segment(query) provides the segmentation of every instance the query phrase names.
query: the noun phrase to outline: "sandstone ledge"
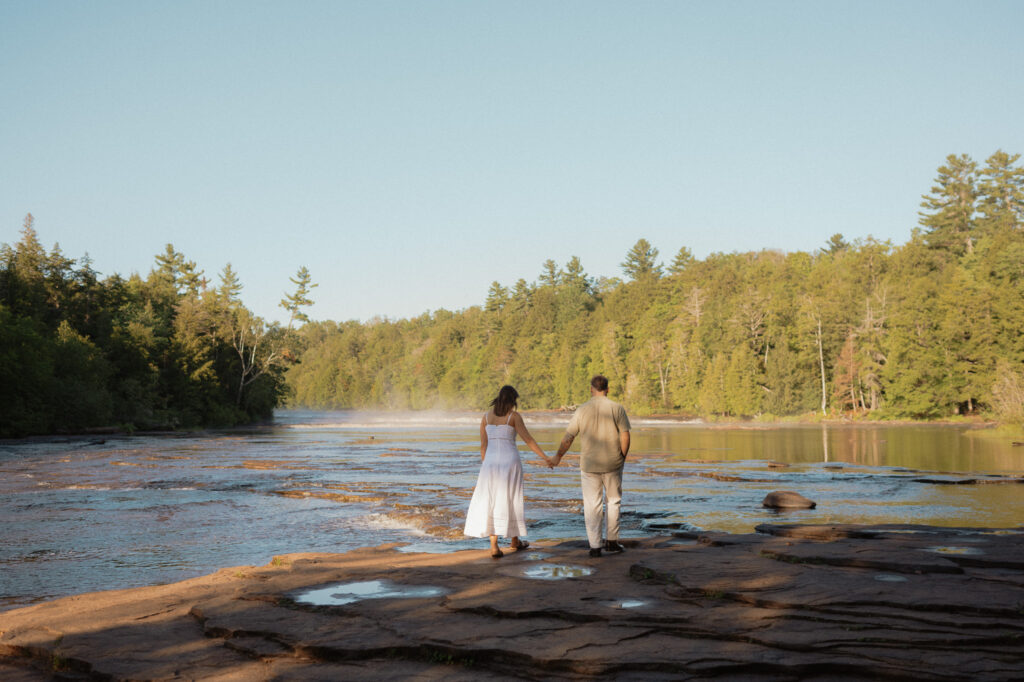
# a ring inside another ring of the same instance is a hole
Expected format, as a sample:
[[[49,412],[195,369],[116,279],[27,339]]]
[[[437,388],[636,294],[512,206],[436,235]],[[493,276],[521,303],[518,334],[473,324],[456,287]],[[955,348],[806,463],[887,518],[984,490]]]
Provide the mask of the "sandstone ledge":
[[[529,549],[494,562],[484,550],[432,555],[404,553],[393,547],[368,548],[343,554],[295,554],[277,557],[268,566],[231,568],[177,584],[81,595],[0,613],[0,678],[7,680],[86,679],[110,680],[571,679],[597,677],[620,679],[839,680],[1024,680],[1024,530],[949,529],[919,526],[763,526],[750,535],[694,534],[663,529],[666,536],[627,541],[627,553],[591,560],[581,542]],[[446,593],[429,597],[368,599],[336,606],[313,606],[296,601],[301,592],[334,584],[383,579],[396,585],[441,587]],[[525,570],[551,570],[560,565],[593,569],[593,574],[554,580],[525,577]]]

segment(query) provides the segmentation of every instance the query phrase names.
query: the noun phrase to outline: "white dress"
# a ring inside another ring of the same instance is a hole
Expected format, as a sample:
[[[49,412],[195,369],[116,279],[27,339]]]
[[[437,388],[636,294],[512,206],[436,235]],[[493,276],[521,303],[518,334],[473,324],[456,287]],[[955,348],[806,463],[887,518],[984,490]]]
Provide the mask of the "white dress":
[[[489,424],[485,426],[487,437],[487,447],[467,515],[464,534],[473,537],[484,537],[495,535],[510,537],[527,535],[523,506],[524,493],[522,467],[516,441],[516,432],[514,426],[507,424]]]

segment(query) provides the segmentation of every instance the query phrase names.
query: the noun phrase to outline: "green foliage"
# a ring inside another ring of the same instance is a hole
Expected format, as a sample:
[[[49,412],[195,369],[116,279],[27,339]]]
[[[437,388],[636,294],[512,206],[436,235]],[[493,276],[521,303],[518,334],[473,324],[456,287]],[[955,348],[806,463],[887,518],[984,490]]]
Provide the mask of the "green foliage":
[[[169,244],[146,277],[98,277],[87,257],[76,261],[41,245],[31,215],[26,217],[18,244],[0,247],[0,436],[54,432],[117,424],[140,428],[230,424],[267,417],[281,400],[314,408],[484,408],[502,383],[518,387],[524,409],[560,408],[586,401],[588,378],[599,371],[610,378],[612,395],[635,413],[679,412],[729,417],[853,412],[877,418],[947,418],[956,415],[991,414],[1010,422],[1022,422],[1019,392],[1024,378],[1024,175],[1018,156],[998,151],[980,168],[967,156],[949,156],[923,206],[920,230],[902,247],[869,239],[848,241],[837,233],[815,252],[714,253],[699,261],[683,246],[663,278],[654,246],[642,239],[624,256],[625,280],[589,276],[576,256],[563,266],[546,260],[537,282],[492,283],[483,305],[456,312],[441,310],[411,319],[312,323],[304,313],[315,285],[305,267],[291,281],[297,288],[281,302],[291,316],[286,326],[266,322],[241,305],[239,279],[228,264],[216,289],[208,289],[202,272]]]
[[[958,256],[972,253],[974,248],[976,203],[978,198],[977,177],[977,164],[966,155],[951,155],[946,158],[947,164],[939,168],[937,177],[929,195],[923,197],[921,218],[920,223],[927,231],[927,238],[930,245]]]
[[[1002,421],[1011,424],[1024,426],[1024,366],[1016,366],[1005,360],[1000,360],[996,370],[998,378],[993,385],[992,397],[994,412]]]
[[[309,306],[313,305],[313,301],[309,296],[312,289],[319,285],[312,282],[311,275],[306,267],[302,265],[297,272],[296,276],[289,279],[296,287],[294,294],[286,294],[279,305],[290,313],[288,325],[289,330],[296,319],[301,322],[308,322],[309,318],[302,309]],[[230,271],[230,265],[227,270]]]
[[[625,274],[634,280],[652,276],[661,277],[661,266],[655,262],[659,253],[646,239],[640,238],[627,254],[625,259],[621,265]]]
[[[127,281],[115,274],[100,281],[87,256],[77,261],[64,256],[57,245],[48,253],[39,242],[31,215],[27,215],[18,244],[0,246],[0,404],[0,436],[77,431],[114,425],[129,429],[235,424],[269,417],[285,391],[283,367],[298,357],[298,335],[257,319],[237,300],[242,286],[229,264],[221,274],[221,288],[209,291],[202,273],[169,243],[145,281],[136,274]],[[307,295],[312,286],[304,269],[297,276],[296,317],[301,318],[300,306],[311,304]]]
[[[845,239],[841,233],[836,233],[830,237],[826,244],[827,251],[832,255],[845,251],[849,249],[849,244]]]
[[[947,418],[959,414],[995,413],[1014,419],[1012,377],[1024,373],[1024,174],[1018,156],[996,152],[980,171],[968,156],[949,156],[924,206],[921,231],[901,247],[869,238],[850,241],[836,233],[814,252],[712,254],[698,261],[685,246],[679,249],[666,277],[661,277],[656,248],[642,239],[626,254],[622,264],[628,281],[588,276],[575,256],[563,267],[548,259],[537,282],[492,283],[484,305],[459,312],[440,311],[410,320],[313,324],[300,329],[306,351],[287,374],[294,404],[322,407],[484,407],[502,383],[516,385],[524,408],[558,408],[586,401],[588,377],[599,372],[609,377],[613,395],[636,413],[679,412],[730,417],[822,413],[852,412],[877,418]]]
[[[669,267],[669,273],[675,275],[680,274],[696,260],[689,248],[682,246],[678,251]]]

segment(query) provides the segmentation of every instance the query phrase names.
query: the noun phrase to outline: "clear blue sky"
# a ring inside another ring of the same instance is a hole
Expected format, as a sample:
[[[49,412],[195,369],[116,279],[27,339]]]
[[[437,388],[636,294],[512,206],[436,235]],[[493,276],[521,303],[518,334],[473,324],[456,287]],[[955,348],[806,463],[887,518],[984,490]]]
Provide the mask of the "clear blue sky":
[[[490,281],[535,280],[546,258],[563,264],[576,254],[591,275],[620,276],[624,254],[642,236],[654,244],[667,262],[683,244],[697,254],[761,249],[814,250],[832,234],[907,241],[920,204],[946,154],[966,152],[982,163],[993,151],[1024,152],[1024,2],[357,2],[61,2],[0,0],[0,242],[15,243],[25,214],[32,211],[42,240],[76,258],[88,251],[102,274],[147,272],[168,241],[213,276],[229,261],[241,276],[245,303],[267,318],[283,317],[277,305],[299,265],[307,265],[316,281],[314,319],[395,318],[483,303]]]

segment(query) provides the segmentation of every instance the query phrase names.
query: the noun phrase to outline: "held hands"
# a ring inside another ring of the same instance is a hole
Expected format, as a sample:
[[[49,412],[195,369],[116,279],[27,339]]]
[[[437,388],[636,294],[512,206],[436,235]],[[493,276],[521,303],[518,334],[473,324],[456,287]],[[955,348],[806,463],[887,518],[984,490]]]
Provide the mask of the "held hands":
[[[538,453],[544,465],[548,467],[549,469],[553,469],[559,465],[563,457],[557,455],[553,456],[548,456],[542,453]],[[541,461],[535,461],[536,464],[541,464]]]
[[[546,456],[548,455],[540,454],[540,457],[544,465],[551,469],[555,468],[557,466],[558,462],[557,458],[551,457]],[[541,461],[534,462],[539,465]]]
[[[549,468],[552,469],[560,465],[563,456],[556,455],[551,457],[545,457],[545,461],[546,461]]]

